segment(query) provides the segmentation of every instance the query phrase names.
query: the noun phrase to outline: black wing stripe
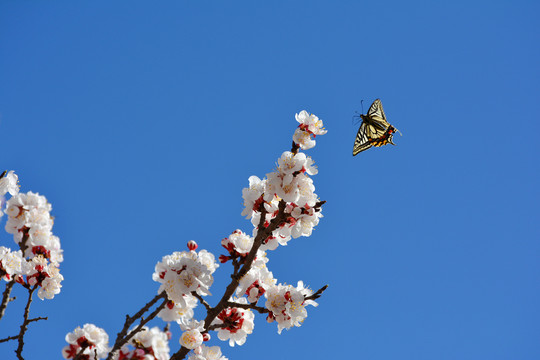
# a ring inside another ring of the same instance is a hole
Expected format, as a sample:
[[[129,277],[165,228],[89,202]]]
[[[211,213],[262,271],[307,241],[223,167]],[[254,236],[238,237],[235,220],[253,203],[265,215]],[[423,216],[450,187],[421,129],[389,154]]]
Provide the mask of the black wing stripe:
[[[369,126],[364,122],[363,122],[360,127],[357,134],[354,145],[353,150],[353,156],[354,156],[363,151],[366,150],[372,146],[370,140],[367,135],[367,130],[366,130]]]

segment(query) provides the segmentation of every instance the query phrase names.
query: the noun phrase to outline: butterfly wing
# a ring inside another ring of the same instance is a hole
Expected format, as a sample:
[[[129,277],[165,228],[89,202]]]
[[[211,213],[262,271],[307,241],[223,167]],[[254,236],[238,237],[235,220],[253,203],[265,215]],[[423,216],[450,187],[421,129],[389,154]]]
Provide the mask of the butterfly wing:
[[[369,149],[372,145],[369,138],[368,137],[368,132],[367,128],[370,126],[364,121],[360,126],[355,141],[353,149],[353,156],[354,156],[363,151]]]
[[[380,99],[376,99],[372,104],[369,109],[367,115],[370,121],[376,126],[381,129],[385,130],[391,125],[387,121]]]
[[[387,122],[385,114],[380,99],[376,99],[370,107],[366,116],[361,116],[363,121],[358,131],[353,150],[353,156],[373,146],[378,147],[389,144],[395,144],[392,142],[393,136],[397,129]]]
[[[370,140],[372,145],[376,147],[378,147],[389,144],[395,145],[392,141],[394,133],[396,132],[396,129],[391,125],[390,124],[387,130],[380,136],[376,138],[371,138]]]

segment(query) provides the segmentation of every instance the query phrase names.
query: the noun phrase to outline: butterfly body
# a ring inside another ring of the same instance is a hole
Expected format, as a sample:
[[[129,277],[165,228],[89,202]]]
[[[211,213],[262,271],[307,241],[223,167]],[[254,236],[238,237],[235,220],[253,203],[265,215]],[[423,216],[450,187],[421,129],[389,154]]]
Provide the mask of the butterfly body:
[[[387,122],[380,99],[376,99],[370,107],[366,115],[361,114],[360,117],[362,121],[356,137],[353,149],[353,156],[368,149],[373,146],[378,147],[389,144],[395,145],[392,141],[394,135],[397,129]]]

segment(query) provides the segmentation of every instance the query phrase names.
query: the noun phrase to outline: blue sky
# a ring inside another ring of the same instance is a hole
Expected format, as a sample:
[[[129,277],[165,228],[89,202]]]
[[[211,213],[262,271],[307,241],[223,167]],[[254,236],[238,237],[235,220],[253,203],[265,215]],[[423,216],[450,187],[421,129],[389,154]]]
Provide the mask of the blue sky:
[[[314,179],[317,193],[326,202],[323,219],[310,238],[299,238],[269,254],[269,268],[280,281],[294,284],[301,279],[313,289],[331,285],[301,327],[277,334],[276,326],[257,315],[254,332],[243,346],[232,348],[214,338],[229,359],[353,358],[371,360],[402,359],[540,359],[539,227],[539,162],[540,46],[539,3],[531,1],[426,2],[422,1],[309,1],[210,1],[36,2],[4,1],[0,3],[0,168],[17,171],[22,190],[43,193],[53,205],[54,229],[64,247],[63,290],[53,301],[34,300],[31,314],[50,318],[30,326],[24,353],[28,359],[59,359],[66,333],[88,322],[104,328],[112,338],[121,328],[126,313],[133,314],[155,294],[159,285],[150,279],[155,265],[164,255],[183,250],[191,238],[217,255],[222,253],[219,242],[237,228],[250,232],[252,226],[242,216],[241,191],[251,174],[261,177],[273,170],[280,153],[289,149],[296,122],[293,115],[304,109],[322,118],[329,133],[317,139],[317,147],[307,152],[320,168]],[[404,134],[395,138],[397,146],[371,149],[352,158],[351,151],[358,126],[351,117],[376,98],[382,99],[388,120]],[[22,291],[0,324],[0,338],[13,334],[22,317]],[[212,292],[220,295],[231,269],[225,264],[218,269]],[[10,358],[15,344],[0,344],[0,354]],[[0,245],[15,245],[6,232],[0,236]],[[177,350],[178,327],[174,327],[173,350]]]

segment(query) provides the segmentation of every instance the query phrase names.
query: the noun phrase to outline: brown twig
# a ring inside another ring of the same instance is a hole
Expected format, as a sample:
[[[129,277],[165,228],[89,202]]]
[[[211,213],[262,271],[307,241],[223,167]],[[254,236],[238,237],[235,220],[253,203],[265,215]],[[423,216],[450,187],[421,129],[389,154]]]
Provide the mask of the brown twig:
[[[28,328],[28,324],[32,321],[36,321],[41,318],[32,319],[28,319],[30,310],[30,306],[32,302],[32,298],[34,291],[38,288],[35,286],[31,288],[30,287],[27,303],[25,307],[24,315],[24,319],[22,324],[20,327],[20,331],[18,337],[18,346],[15,352],[19,360],[23,360],[22,353],[24,345],[24,335]]]
[[[155,317],[163,307],[167,304],[168,300],[165,290],[157,295],[150,301],[139,311],[132,317],[126,314],[126,319],[124,325],[122,329],[117,335],[116,341],[107,358],[107,360],[111,360],[116,352],[134,336],[144,325]],[[153,311],[148,318],[145,319],[141,316],[151,308],[158,300],[163,298],[164,302]],[[139,317],[141,320],[140,324],[132,331],[128,333],[130,327]]]
[[[328,287],[330,285],[326,285],[324,286],[318,290],[313,294],[307,297],[305,297],[305,300],[314,300],[319,298],[322,294]]]
[[[203,304],[207,311],[208,311],[212,308],[211,307],[205,299],[200,295],[195,292],[197,291],[192,291],[191,294],[192,295],[195,297]]]
[[[14,335],[16,336],[11,336],[7,338],[1,339],[0,338],[0,343],[1,343],[9,341],[18,339],[18,335]]]
[[[10,280],[6,285],[6,287],[4,291],[2,299],[2,303],[0,305],[0,320],[4,316],[8,303],[16,299],[14,298],[16,297],[10,298],[10,295],[13,287],[15,283],[15,280]]]
[[[25,227],[22,229],[23,235],[21,242],[19,244],[20,249],[23,255],[23,257],[28,246],[26,245],[28,238],[29,240],[29,232],[30,228]]]
[[[266,313],[270,313],[270,310],[267,309],[263,307],[260,307],[254,304],[244,304],[233,302],[227,302],[227,307],[233,307],[247,309],[252,309],[262,314]]]

